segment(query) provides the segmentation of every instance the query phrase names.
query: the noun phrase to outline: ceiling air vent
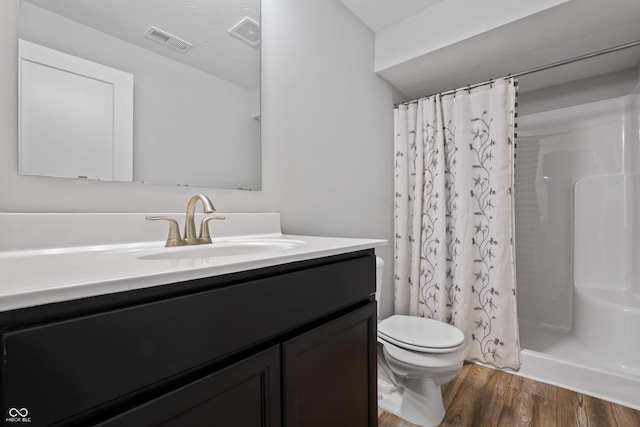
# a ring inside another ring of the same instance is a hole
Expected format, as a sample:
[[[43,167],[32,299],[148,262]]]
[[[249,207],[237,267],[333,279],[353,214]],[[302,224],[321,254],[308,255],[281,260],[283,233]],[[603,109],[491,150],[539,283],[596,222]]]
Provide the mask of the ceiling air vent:
[[[257,46],[260,42],[260,27],[258,23],[249,17],[245,17],[228,31],[230,34],[253,47]]]
[[[193,45],[185,41],[166,32],[155,27],[151,26],[145,33],[145,36],[151,39],[175,49],[184,52],[193,46]]]

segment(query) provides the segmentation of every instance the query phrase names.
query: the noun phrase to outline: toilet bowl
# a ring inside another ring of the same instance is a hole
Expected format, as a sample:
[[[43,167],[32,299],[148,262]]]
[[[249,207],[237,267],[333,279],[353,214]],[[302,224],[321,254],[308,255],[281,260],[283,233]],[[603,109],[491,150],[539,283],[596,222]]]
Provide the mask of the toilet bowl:
[[[452,380],[461,369],[464,359],[463,349],[464,343],[464,335],[459,329],[440,321],[413,316],[393,315],[378,322],[378,405],[379,409],[389,412],[413,424],[424,427],[438,426],[444,418],[445,412],[440,386]],[[376,297],[379,311],[382,269],[384,265],[383,259],[377,258],[376,285]]]

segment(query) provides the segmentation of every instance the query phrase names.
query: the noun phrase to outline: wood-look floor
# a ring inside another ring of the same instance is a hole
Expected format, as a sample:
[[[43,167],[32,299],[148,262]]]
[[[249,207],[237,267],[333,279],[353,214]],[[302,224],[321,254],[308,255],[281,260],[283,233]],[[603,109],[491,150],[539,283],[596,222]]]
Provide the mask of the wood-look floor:
[[[466,362],[461,371],[454,380],[442,387],[443,399],[447,414],[440,427],[452,426],[471,427],[497,426],[512,427],[522,426],[541,427],[587,427],[640,427],[640,412],[632,409],[561,388],[527,379],[505,372]],[[415,426],[390,414],[383,412],[379,417],[379,427],[413,427]]]

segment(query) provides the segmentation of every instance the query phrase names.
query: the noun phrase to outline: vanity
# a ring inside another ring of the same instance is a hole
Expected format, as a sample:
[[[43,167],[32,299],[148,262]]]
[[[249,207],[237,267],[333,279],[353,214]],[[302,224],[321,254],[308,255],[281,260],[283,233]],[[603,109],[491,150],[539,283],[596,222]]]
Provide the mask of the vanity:
[[[0,419],[5,426],[173,425],[180,426],[359,426],[376,425],[375,344],[375,248],[384,244],[382,240],[281,236],[277,215],[225,214],[226,220],[211,222],[212,246],[203,248],[165,248],[166,223],[146,221],[144,214],[0,214],[0,333],[2,340],[2,367],[0,371]],[[116,159],[129,174],[106,177],[85,171],[85,161],[73,162],[83,170],[55,171],[17,167],[23,175],[78,177],[82,183],[50,183],[50,179],[20,177],[17,182],[21,193],[59,192],[85,204],[102,197],[117,199],[120,186],[84,180],[116,180],[226,189],[261,189],[259,48],[250,48],[252,67],[240,64],[253,75],[251,85],[227,84],[200,72],[175,74],[176,67],[159,49],[148,51],[90,28],[40,6],[58,1],[3,1],[2,13],[20,18],[16,35],[14,25],[7,26],[7,44],[22,57],[17,38],[75,57],[73,64],[89,61],[134,75],[135,109],[131,117],[129,100],[118,111],[128,116],[121,135],[127,143],[100,159],[100,164]],[[18,134],[21,142],[4,157],[25,160],[28,149],[20,144],[28,131],[38,130],[38,154],[56,136],[40,123],[28,124],[29,104],[12,90],[9,96],[20,104],[15,118],[6,126],[11,137]],[[96,115],[109,131],[99,139],[95,127],[81,142],[107,139],[100,147],[111,146],[111,115]],[[76,159],[76,152],[35,158],[36,165],[53,166],[55,160]],[[171,197],[176,191],[146,193],[139,187],[128,191],[143,198]],[[63,70],[43,63],[37,74],[54,89],[59,88],[45,73]],[[52,101],[50,108],[56,114],[62,105],[72,107],[65,89],[62,102]],[[203,20],[208,34],[231,27]],[[34,62],[26,60],[19,72],[21,85]],[[136,130],[134,163],[131,157],[131,119]],[[250,7],[251,17],[259,21],[258,4]],[[124,1],[109,17],[123,16]],[[91,2],[80,2],[68,9],[75,12]],[[154,5],[155,11],[167,9],[174,18],[184,14]],[[109,23],[107,30],[118,28],[111,20],[87,19]],[[178,162],[185,152],[192,153],[188,162]],[[206,143],[185,149],[186,141]],[[50,119],[55,128],[63,127],[58,119]],[[230,146],[219,146],[211,142],[230,141]],[[13,70],[6,80],[18,82]],[[87,124],[71,115],[73,124]],[[43,100],[34,90],[35,105]],[[63,208],[79,210],[72,202]],[[149,212],[159,218],[167,213]]]
[[[3,425],[196,426],[377,426],[376,361],[375,248],[386,243],[382,240],[280,235],[278,214],[225,214],[227,219],[212,226],[214,256],[207,256],[203,248],[163,248],[163,241],[148,240],[152,232],[156,239],[163,234],[163,226],[147,222],[138,214],[110,214],[111,221],[149,229],[128,242],[110,242],[98,245],[75,241],[70,249],[51,248],[19,249],[0,251],[0,266],[11,281],[0,292],[0,332],[2,336],[1,404]],[[46,222],[67,220],[72,215],[86,227],[104,220],[101,215],[53,214]],[[38,226],[34,218],[18,218],[22,223],[14,233]],[[95,232],[90,239],[118,239],[108,230]],[[60,239],[84,239],[77,236],[67,237],[61,230]],[[0,214],[0,223],[12,214]]]

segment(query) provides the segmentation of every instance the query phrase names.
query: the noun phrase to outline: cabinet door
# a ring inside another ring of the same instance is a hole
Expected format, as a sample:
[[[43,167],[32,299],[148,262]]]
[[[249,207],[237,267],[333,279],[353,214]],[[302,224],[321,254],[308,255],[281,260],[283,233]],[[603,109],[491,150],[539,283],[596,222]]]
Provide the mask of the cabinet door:
[[[99,426],[137,427],[150,426],[183,427],[215,426],[224,427],[275,427],[281,425],[280,408],[280,355],[278,346],[272,348],[158,398],[100,424]]]
[[[376,365],[376,304],[373,302],[353,312],[287,342],[283,345],[283,360],[285,427],[331,427],[377,426]]]

